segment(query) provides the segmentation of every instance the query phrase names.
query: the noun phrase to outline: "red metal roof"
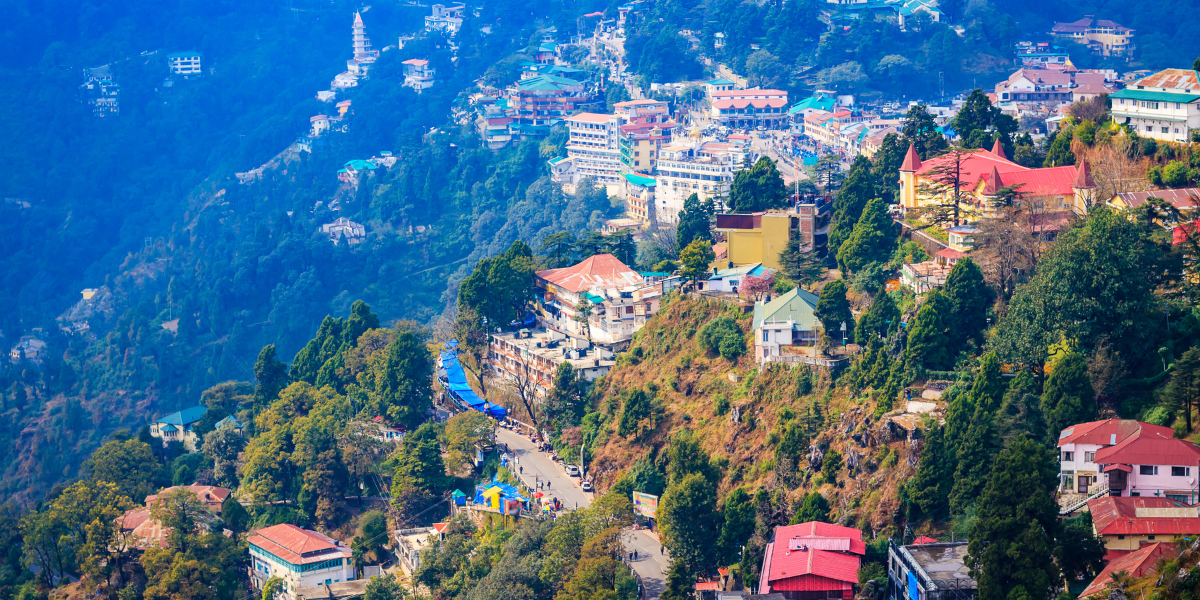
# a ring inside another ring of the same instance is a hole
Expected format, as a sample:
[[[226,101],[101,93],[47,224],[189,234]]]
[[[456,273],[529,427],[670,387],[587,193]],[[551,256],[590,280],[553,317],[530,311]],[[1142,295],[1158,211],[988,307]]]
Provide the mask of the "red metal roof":
[[[912,545],[918,545],[938,543],[938,540],[927,536],[921,535],[923,536],[919,536],[914,540]]]
[[[306,530],[294,525],[285,523],[254,531],[247,538],[248,542],[292,564],[302,564],[327,560],[336,556],[351,557],[350,549],[338,546],[335,540],[317,532]]]
[[[809,522],[801,524],[775,528],[773,541],[768,545],[763,565],[764,587],[771,588],[797,590],[841,590],[843,585],[858,584],[857,572],[861,559],[866,550],[861,531],[854,528],[818,522]],[[782,587],[776,584],[784,580],[789,581]]]
[[[812,575],[834,581],[858,584],[857,572],[860,566],[860,556],[822,550],[792,551],[785,546],[778,543],[772,543],[769,551],[771,555],[770,570],[765,579],[774,588],[780,580]],[[840,585],[832,589],[841,589]]]
[[[715,591],[719,590],[719,582],[713,581],[709,582],[700,582],[696,583],[694,587],[695,591]]]
[[[1109,497],[1095,498],[1088,502],[1088,509],[1091,514],[1096,531],[1100,535],[1189,535],[1200,534],[1200,516],[1190,517],[1151,516],[1137,517],[1137,509],[1158,509],[1189,508],[1184,503],[1162,497]]]
[[[1156,465],[1196,465],[1200,460],[1200,447],[1187,441],[1173,438],[1158,431],[1151,431],[1143,427],[1139,432],[1114,446],[1103,448],[1096,452],[1095,464]]]
[[[1173,556],[1176,551],[1175,545],[1170,543],[1156,543],[1151,544],[1111,561],[1098,575],[1078,597],[1083,598],[1104,591],[1108,584],[1112,579],[1112,573],[1123,571],[1136,578],[1150,574],[1164,556]]]
[[[903,163],[899,170],[905,172],[914,172],[921,169],[922,163],[917,153],[913,144],[910,145]]]
[[[1123,441],[1143,429],[1160,433],[1167,436],[1173,435],[1173,430],[1168,427],[1159,426],[1133,420],[1119,419],[1107,419],[1103,420],[1077,424],[1062,430],[1059,437],[1058,446],[1066,444],[1090,444],[1106,446],[1114,445]]]
[[[538,277],[550,283],[572,292],[578,293],[597,287],[612,289],[642,284],[644,281],[642,277],[611,254],[597,254],[571,267],[545,270],[537,272]]]

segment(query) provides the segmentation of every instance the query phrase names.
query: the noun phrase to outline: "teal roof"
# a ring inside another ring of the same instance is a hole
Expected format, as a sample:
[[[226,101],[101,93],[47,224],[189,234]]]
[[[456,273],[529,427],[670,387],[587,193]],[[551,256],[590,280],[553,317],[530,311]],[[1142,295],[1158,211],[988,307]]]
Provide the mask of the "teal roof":
[[[638,272],[643,278],[656,277],[669,277],[672,273],[664,272]]]
[[[656,181],[654,178],[633,173],[624,173],[623,176],[631,183],[647,187],[656,187]]]
[[[787,113],[794,114],[801,111],[809,109],[817,109],[827,111],[832,111],[836,103],[836,99],[828,97],[823,94],[814,94],[814,95],[798,102],[791,107]]]
[[[566,73],[570,74],[577,73],[586,73],[586,71],[582,69],[566,66],[554,65],[551,65],[544,71],[551,74],[556,73]]]
[[[603,297],[595,295],[589,292],[585,292],[581,295],[594,304],[601,304],[607,300]]]
[[[345,162],[345,166],[348,168],[352,168],[357,171],[368,170],[373,170],[378,167],[372,162],[367,160],[356,159]]]
[[[753,263],[745,265],[726,269],[717,270],[715,274],[708,279],[713,280],[746,275],[758,275],[763,271],[761,263]]]
[[[580,85],[580,82],[570,78],[562,77],[548,73],[542,73],[523,80],[519,84],[524,84],[544,81],[561,85]]]
[[[237,429],[242,429],[242,424],[236,419],[231,415],[226,417],[217,423],[216,428],[219,429],[225,426],[231,426]]]
[[[913,14],[919,9],[925,9],[931,12],[944,16],[943,12],[935,6],[928,0],[906,0],[898,9],[898,13],[903,16],[908,16]]]
[[[173,413],[158,419],[155,423],[180,426],[185,426],[198,421],[206,414],[207,408],[203,406],[196,406]]]
[[[704,83],[711,85],[735,85],[735,82],[726,79],[720,78],[715,78],[717,79],[710,80]]]
[[[754,310],[753,326],[756,330],[765,322],[785,322],[790,320],[795,322],[794,328],[803,331],[809,331],[816,330],[819,326],[819,322],[814,313],[819,296],[798,288],[782,295],[768,303],[756,303]]]
[[[1130,99],[1144,101],[1169,102],[1176,102],[1189,103],[1194,101],[1200,99],[1200,95],[1140,90],[1134,90],[1126,88],[1115,92],[1110,95],[1110,98],[1125,99]]]
[[[535,78],[531,78],[518,85],[518,90],[529,91],[553,91],[562,90],[563,86],[553,82],[541,80],[534,81]]]
[[[548,163],[552,165],[558,164],[560,162],[566,159],[566,157],[555,157],[553,158],[548,160]]]
[[[169,425],[164,425],[160,427],[160,431],[165,432],[169,432],[176,431],[178,428],[172,425],[167,424]]]
[[[556,43],[544,43],[540,44],[538,48],[539,52],[554,52],[556,48]]]

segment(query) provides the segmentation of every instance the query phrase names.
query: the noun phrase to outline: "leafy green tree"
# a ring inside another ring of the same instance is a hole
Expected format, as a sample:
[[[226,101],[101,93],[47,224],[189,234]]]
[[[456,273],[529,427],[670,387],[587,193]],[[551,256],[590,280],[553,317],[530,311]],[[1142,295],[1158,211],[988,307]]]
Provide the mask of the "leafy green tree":
[[[722,315],[705,324],[700,330],[697,337],[697,343],[710,354],[719,354],[730,361],[734,361],[745,352],[745,336],[735,319],[727,315]]]
[[[845,324],[845,334],[848,339],[853,339],[853,328],[855,324],[846,295],[847,289],[844,280],[835,280],[827,284],[820,293],[814,314],[821,321],[825,334],[836,339],[840,338],[842,330],[842,324]]]
[[[828,270],[825,259],[820,258],[812,249],[806,247],[798,232],[791,232],[788,243],[780,254],[779,261],[783,274],[791,281],[800,286],[811,285],[822,280],[825,276]]]
[[[870,200],[876,197],[876,181],[870,161],[860,154],[855,159],[843,184],[834,199],[832,219],[828,237],[828,250],[835,257],[843,243],[850,238],[856,224],[863,215],[864,210]]]
[[[1185,416],[1186,431],[1190,433],[1192,429],[1192,411],[1200,396],[1200,347],[1192,347],[1183,354],[1175,364],[1175,368],[1166,390],[1167,399]]]
[[[685,199],[683,207],[678,216],[678,223],[676,227],[676,239],[678,247],[687,248],[694,240],[705,240],[710,246],[712,241],[711,226],[711,220],[716,211],[714,203],[711,199],[705,199],[702,203],[696,193],[692,193]]]
[[[949,148],[949,144],[941,133],[934,117],[928,110],[926,105],[919,104],[910,108],[906,114],[901,132],[905,141],[915,147],[919,157],[923,160],[927,160],[944,152]]]
[[[150,509],[151,517],[158,521],[164,529],[168,529],[167,540],[170,547],[180,552],[186,552],[198,529],[211,518],[211,514],[195,492],[187,489],[176,489],[158,495]]]
[[[117,486],[119,494],[139,502],[152,492],[155,486],[155,476],[158,469],[158,465],[149,446],[139,440],[128,439],[123,441],[109,441],[94,452],[88,460],[85,466],[92,479],[111,483]]]
[[[863,269],[872,263],[884,263],[889,260],[895,245],[894,225],[881,198],[876,198],[869,201],[849,238],[841,246],[837,254],[838,265],[846,272],[855,273]]]
[[[285,589],[286,580],[280,577],[273,576],[263,584],[261,596],[261,600],[276,600],[284,596],[286,592]]]
[[[251,519],[250,515],[232,493],[222,504],[221,511],[221,518],[226,528],[236,533],[242,533],[246,531]]]
[[[1075,156],[1071,148],[1071,143],[1073,139],[1073,131],[1069,128],[1058,130],[1053,137],[1043,163],[1043,167],[1052,167],[1072,165],[1075,163]]]
[[[938,519],[946,515],[949,508],[949,498],[957,459],[954,449],[946,447],[943,429],[935,426],[926,432],[926,438],[922,446],[917,472],[909,484],[909,496],[918,507],[923,515],[933,519]]]
[[[395,327],[391,341],[370,370],[366,378],[360,378],[360,386],[364,382],[369,400],[368,408],[377,415],[386,417],[389,422],[412,429],[418,428],[426,417],[425,413],[432,406],[433,392],[429,375],[433,370],[433,359],[426,345],[429,335],[427,330],[409,322],[401,322]]]
[[[474,309],[468,306],[460,306],[455,317],[454,333],[460,355],[465,355],[471,359],[466,363],[459,362],[467,369],[471,370],[479,382],[481,391],[486,393],[484,361],[489,352],[490,338],[487,327],[482,318]]]
[[[1104,540],[1096,534],[1090,512],[1083,512],[1078,516],[1070,518],[1062,522],[1062,526],[1058,539],[1058,552],[1061,571],[1068,581],[1087,581],[1095,578],[1103,567],[1106,550]]]
[[[725,564],[731,564],[738,560],[741,545],[754,533],[756,508],[751,497],[742,486],[733,490],[726,496],[721,514],[724,520],[721,529],[718,545],[720,549],[720,560]]]
[[[497,326],[522,317],[525,306],[532,293],[535,264],[532,250],[524,242],[517,240],[503,254],[482,260],[475,267],[471,274],[461,282],[459,289],[458,302],[460,308],[465,306],[471,308],[488,321],[489,327]]]
[[[962,258],[953,267],[942,289],[949,302],[950,308],[948,322],[953,352],[963,349],[968,342],[982,343],[983,332],[987,325],[987,311],[992,301],[992,292],[984,279],[982,271],[976,263],[969,258]]]
[[[978,594],[982,600],[1030,599],[1044,596],[1060,586],[1059,568],[1054,556],[1054,539],[1059,527],[1057,509],[1052,496],[1058,480],[1058,465],[1047,448],[1028,438],[1017,440],[997,457],[983,492],[978,501],[977,517],[969,538],[967,563],[971,575],[978,583]]]
[[[407,435],[392,459],[395,470],[395,489],[409,488],[431,492],[440,492],[448,482],[439,444],[437,428],[432,424],[426,423]]]
[[[815,521],[827,523],[830,522],[829,514],[830,508],[828,501],[823,495],[816,491],[812,491],[804,495],[803,499],[796,512],[790,520],[790,524],[798,524]]]
[[[703,448],[700,440],[691,429],[683,429],[675,432],[671,437],[667,449],[667,480],[669,484],[673,485],[681,481],[687,476],[693,474],[700,474],[715,487],[720,478],[720,473],[713,465],[709,455]]]
[[[716,259],[710,243],[703,239],[695,239],[680,252],[680,260],[682,264],[679,275],[692,280],[693,284],[701,278],[706,276],[709,271],[709,265]]]
[[[271,344],[266,346],[260,351],[254,367],[255,378],[257,382],[254,393],[253,405],[255,414],[267,408],[290,382],[287,365],[277,359],[275,346]]]
[[[821,472],[823,480],[827,483],[836,484],[838,474],[841,469],[843,460],[840,452],[831,449],[827,452],[822,461]]]
[[[754,212],[774,208],[779,208],[786,204],[786,190],[781,176],[774,161],[766,156],[762,156],[749,170],[741,170],[736,174],[730,189],[730,206],[734,212]]]
[[[573,234],[567,231],[560,231],[548,235],[542,242],[537,251],[538,255],[544,257],[544,264],[546,268],[559,268],[570,266],[574,261],[577,240]]]
[[[236,488],[238,483],[237,470],[239,454],[246,448],[247,439],[244,433],[231,424],[227,424],[208,433],[203,437],[202,451],[204,455],[213,461],[213,475],[221,486],[231,488]]]
[[[490,418],[479,411],[465,411],[450,418],[446,423],[441,436],[442,444],[446,454],[446,463],[453,473],[472,466],[477,446],[494,435],[495,429],[495,422]]]
[[[1164,240],[1157,239],[1150,224],[1129,219],[1102,206],[1096,206],[1080,225],[1067,230],[1041,259],[1031,280],[1016,290],[1005,315],[999,322],[991,343],[1004,363],[1017,364],[1037,372],[1046,360],[1050,346],[1064,339],[1075,340],[1083,353],[1090,353],[1101,339],[1109,339],[1113,351],[1124,357],[1139,357],[1157,333],[1162,312],[1161,301],[1154,291],[1168,282],[1169,273],[1181,271]]]
[[[628,101],[632,99],[626,87],[621,84],[614,83],[608,86],[605,95],[606,112],[613,113],[615,105],[619,103]]]
[[[985,93],[980,89],[975,89],[968,96],[951,124],[958,136],[963,140],[971,140],[976,132],[986,132],[991,129],[993,121],[1000,113],[999,109],[993,106]],[[981,148],[981,145],[968,143],[967,148]]]
[[[632,481],[632,490],[660,497],[666,487],[666,478],[661,470],[649,456],[643,456],[635,462],[629,474]]]
[[[954,475],[950,498],[950,507],[953,514],[963,514],[969,505],[974,503],[985,485],[992,461],[999,446],[995,433],[992,413],[984,406],[978,405],[961,445],[957,449],[957,466]]]
[[[1086,358],[1078,352],[1069,352],[1055,363],[1053,370],[1047,378],[1041,400],[1041,410],[1046,419],[1049,432],[1056,433],[1072,425],[1091,420],[1096,413],[1095,396],[1089,377]]]
[[[905,359],[908,367],[921,367],[932,370],[946,370],[953,366],[954,357],[949,350],[949,333],[946,321],[950,307],[949,301],[940,291],[934,290],[928,294],[908,328],[908,338],[905,350]]]
[[[587,409],[584,394],[584,388],[587,383],[579,378],[573,366],[568,362],[564,362],[557,367],[552,380],[552,386],[543,405],[545,413],[551,422],[561,429],[573,425],[577,425]]]
[[[873,167],[872,171],[878,187],[877,195],[883,198],[888,205],[897,203],[899,188],[899,169],[903,163],[909,142],[898,133],[889,133],[885,137],[879,149],[873,157]]]
[[[621,413],[618,422],[617,432],[621,437],[641,433],[646,421],[651,418],[651,408],[649,396],[643,388],[634,388],[624,394]]]
[[[700,473],[691,473],[673,481],[662,497],[657,514],[662,536],[662,543],[670,552],[672,559],[681,562],[694,572],[710,567],[716,560],[720,529],[719,514],[716,509],[716,490],[714,485]]]
[[[665,588],[661,596],[662,600],[691,600],[695,594],[694,590],[695,576],[692,571],[688,568],[683,560],[673,558],[668,569]]]
[[[874,297],[868,310],[858,322],[855,329],[855,342],[861,346],[866,346],[871,339],[881,336],[886,337],[892,332],[898,329],[900,321],[900,313],[894,301],[886,291],[880,290]]]

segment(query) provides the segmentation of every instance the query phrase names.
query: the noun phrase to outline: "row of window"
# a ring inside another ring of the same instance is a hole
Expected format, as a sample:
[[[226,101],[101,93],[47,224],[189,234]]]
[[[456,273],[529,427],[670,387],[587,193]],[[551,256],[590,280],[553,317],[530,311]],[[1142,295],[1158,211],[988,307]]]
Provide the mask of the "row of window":
[[[1168,109],[1170,104],[1174,104],[1174,109],[1178,110],[1182,108],[1182,103],[1178,102],[1173,103],[1169,102],[1160,102],[1144,101],[1130,100],[1129,102],[1132,106],[1136,107],[1154,109]],[[1126,99],[1120,97],[1119,104],[1124,105],[1126,104]]]
[[[281,567],[293,572],[302,573],[326,569],[340,567],[344,564],[349,565],[349,559],[338,558],[304,565],[296,565],[286,561],[256,546],[250,545],[251,554],[252,553],[278,565]]]

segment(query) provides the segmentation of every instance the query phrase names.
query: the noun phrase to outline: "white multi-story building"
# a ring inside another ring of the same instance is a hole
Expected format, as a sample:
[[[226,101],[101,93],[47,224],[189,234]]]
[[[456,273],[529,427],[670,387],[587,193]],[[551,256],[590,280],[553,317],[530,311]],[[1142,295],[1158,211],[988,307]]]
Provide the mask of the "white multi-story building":
[[[1168,141],[1188,142],[1192,131],[1200,129],[1200,84],[1196,71],[1184,69],[1167,69],[1140,79],[1110,95],[1112,119],[1118,124],[1130,126],[1139,136]]]
[[[742,150],[732,144],[712,142],[665,146],[660,150],[657,166],[656,186],[654,195],[658,221],[662,223],[675,223],[686,199],[694,192],[701,200],[713,198],[719,205],[727,195],[736,172],[741,168],[744,158]]]
[[[599,184],[618,184],[622,166],[622,158],[619,146],[619,138],[621,117],[613,114],[602,114],[585,112],[566,118],[569,136],[566,148],[568,156],[574,164],[574,181],[564,183],[575,183],[585,177],[594,177]]]
[[[325,535],[289,524],[280,524],[251,532],[247,538],[251,557],[250,578],[255,588],[261,590],[264,584],[274,576],[283,579],[283,595],[290,600],[295,600],[298,588],[352,581],[356,579],[351,550]]]
[[[460,30],[464,19],[465,3],[456,3],[448,7],[441,4],[434,4],[430,15],[425,17],[425,29],[430,32],[441,31],[452,37]]]
[[[568,336],[561,332],[549,329],[523,330],[492,334],[487,363],[495,379],[511,387],[526,385],[539,398],[544,398],[553,387],[553,378],[560,364],[569,362],[580,379],[591,382],[607,373],[615,364],[615,354],[611,351],[591,344],[587,339]]]
[[[745,127],[764,126],[768,128],[776,128],[788,123],[788,96],[786,91],[771,89],[756,89],[716,91],[710,93],[713,121],[722,125]]]
[[[419,92],[433,86],[435,71],[428,60],[418,59],[411,59],[401,62],[404,66],[405,81],[403,85],[413,88]]]
[[[570,267],[540,271],[536,273],[535,284],[539,291],[539,315],[542,322],[551,328],[604,345],[622,344],[631,340],[633,336],[658,309],[663,287],[657,283],[648,283],[642,275],[634,271],[611,254],[598,254]],[[587,313],[587,320],[583,320],[583,312]]]
[[[169,71],[174,75],[180,75],[186,77],[194,75],[200,75],[202,72],[201,62],[202,56],[199,52],[184,52],[171,54],[167,56]]]

